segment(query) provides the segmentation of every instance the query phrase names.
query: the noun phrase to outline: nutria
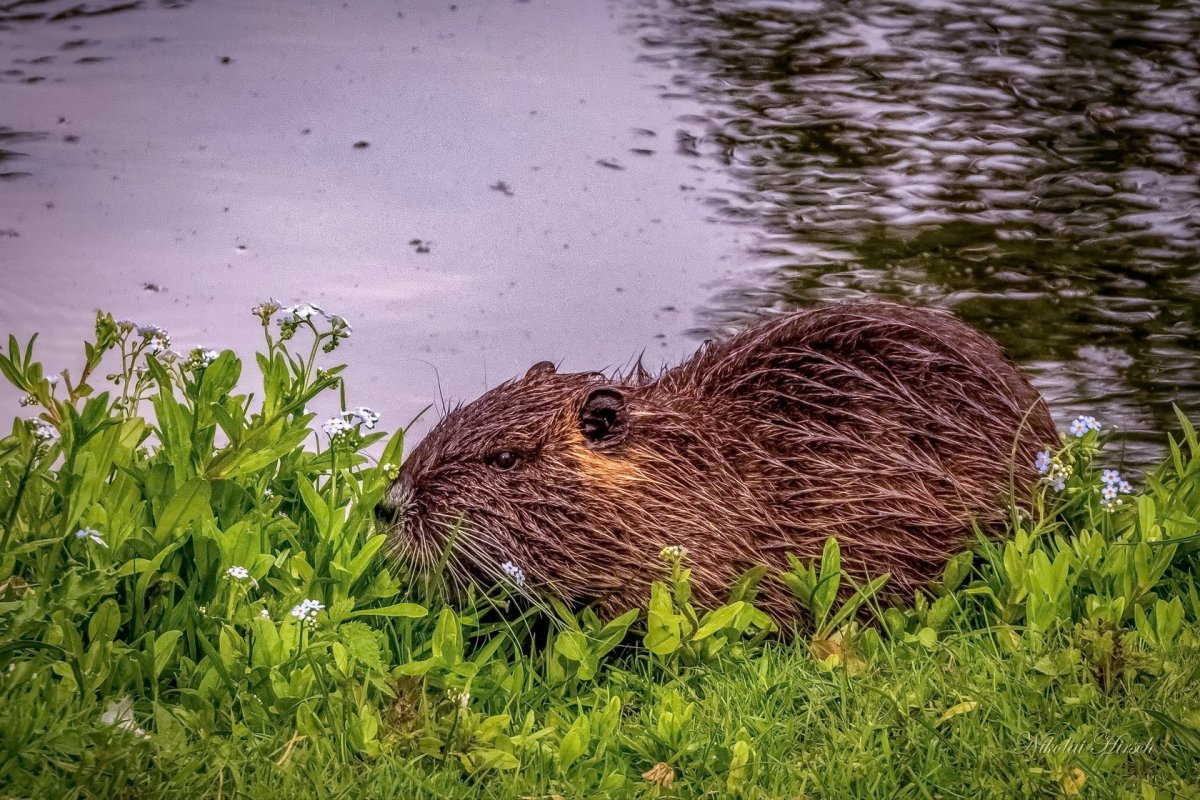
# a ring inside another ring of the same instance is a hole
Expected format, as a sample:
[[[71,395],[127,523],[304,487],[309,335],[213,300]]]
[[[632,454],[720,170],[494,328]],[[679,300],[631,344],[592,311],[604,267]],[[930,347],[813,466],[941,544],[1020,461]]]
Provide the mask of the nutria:
[[[694,598],[702,605],[718,604],[738,576],[756,564],[786,570],[786,553],[816,557],[831,534],[840,540],[844,568],[860,577],[888,572],[892,592],[905,593],[939,575],[947,559],[967,544],[975,527],[998,533],[1012,501],[1031,497],[1037,450],[1058,440],[1047,406],[995,342],[946,313],[881,303],[831,305],[768,318],[723,341],[708,342],[690,359],[653,377],[638,367],[631,375],[561,374],[547,361],[446,415],[409,456],[378,510],[395,552],[421,571],[437,564],[454,529],[447,568],[452,583],[492,584],[516,573],[524,593],[555,596],[573,607],[592,603],[608,616],[645,602],[651,580],[662,577],[661,548],[682,544],[693,571]],[[782,582],[767,580],[758,603],[783,624],[798,619],[797,609]]]

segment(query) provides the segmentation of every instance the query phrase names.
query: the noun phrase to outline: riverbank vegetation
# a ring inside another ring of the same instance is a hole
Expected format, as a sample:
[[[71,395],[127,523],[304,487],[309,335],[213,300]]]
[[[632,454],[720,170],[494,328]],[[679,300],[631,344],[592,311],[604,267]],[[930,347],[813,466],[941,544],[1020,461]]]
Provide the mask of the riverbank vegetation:
[[[453,604],[388,558],[372,512],[403,457],[403,432],[387,437],[328,360],[351,326],[317,307],[258,306],[266,343],[250,363],[202,347],[176,355],[166,331],[100,315],[80,369],[48,377],[29,345],[10,339],[0,370],[25,396],[26,409],[0,443],[0,797],[715,797],[770,798],[1058,796],[1132,798],[1200,797],[1200,530],[1200,442],[1182,415],[1162,467],[1133,480],[1106,460],[1104,425],[1084,415],[1064,434],[1062,450],[1038,457],[1044,480],[1028,512],[1013,512],[1009,536],[951,560],[941,581],[899,606],[884,603],[877,581],[850,589],[832,540],[817,564],[796,563],[786,576],[748,574],[719,610],[692,607],[685,549],[645,554],[663,569],[647,608],[607,622],[559,607],[523,611],[503,584]],[[789,641],[776,637],[752,602],[758,581],[783,579],[810,613],[813,624]],[[346,411],[322,422],[310,409],[325,398]]]

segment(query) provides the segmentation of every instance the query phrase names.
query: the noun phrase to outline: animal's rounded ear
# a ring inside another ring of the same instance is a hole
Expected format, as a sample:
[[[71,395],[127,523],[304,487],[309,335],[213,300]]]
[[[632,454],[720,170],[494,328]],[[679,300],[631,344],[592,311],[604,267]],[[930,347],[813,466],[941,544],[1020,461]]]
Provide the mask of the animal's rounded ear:
[[[624,394],[618,389],[606,387],[594,389],[587,396],[580,411],[579,425],[586,444],[594,449],[602,449],[616,445],[623,441],[628,432],[628,415]]]
[[[556,365],[552,362],[547,360],[536,363],[529,368],[525,375],[525,378],[537,377],[556,374]]]

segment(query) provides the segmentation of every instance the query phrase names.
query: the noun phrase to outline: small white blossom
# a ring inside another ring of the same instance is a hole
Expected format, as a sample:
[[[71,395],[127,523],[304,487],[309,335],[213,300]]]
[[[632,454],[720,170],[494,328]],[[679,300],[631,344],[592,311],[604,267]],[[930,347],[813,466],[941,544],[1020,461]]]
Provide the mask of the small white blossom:
[[[49,443],[58,439],[60,435],[57,429],[53,426],[36,418],[33,422],[33,435],[40,443]]]
[[[151,735],[136,725],[133,714],[133,700],[126,695],[119,700],[110,702],[100,717],[100,721],[102,725],[114,727],[132,733],[135,737],[146,739]]]
[[[168,338],[167,332],[162,328],[156,325],[150,324],[137,326],[137,334],[148,340],[152,338],[159,339]]]
[[[103,547],[107,548],[107,545],[98,530],[90,528],[84,528],[75,532],[76,539],[88,539]]]
[[[262,608],[259,613],[259,617],[266,619],[270,619],[270,614],[268,608]]]
[[[263,497],[268,500],[274,498],[274,492],[269,488],[263,489]]]
[[[349,322],[343,316],[336,314],[326,314],[325,316],[330,323],[333,330],[337,331],[340,337],[349,337],[353,329]]]
[[[198,346],[194,348],[190,351],[186,366],[190,369],[196,370],[208,367],[217,359],[219,355],[218,351],[211,349]]]
[[[367,407],[360,406],[350,411],[344,412],[343,416],[348,420],[359,424],[368,429],[373,429],[380,418],[378,413]]]
[[[272,298],[258,304],[252,308],[252,313],[264,319],[264,323],[272,316],[282,308],[282,304]]]
[[[236,565],[226,569],[226,574],[230,579],[239,580],[243,580],[249,578],[249,572],[245,567]]]
[[[354,426],[343,417],[334,417],[327,420],[322,424],[322,428],[325,433],[332,438],[343,432],[353,430]]]
[[[660,560],[669,561],[681,560],[687,556],[687,549],[681,545],[671,545],[662,548],[659,554]]]
[[[306,621],[310,624],[315,624],[315,620],[318,613],[325,608],[324,604],[314,599],[305,599],[299,604],[293,607],[290,614],[302,622]]]
[[[510,580],[519,588],[524,586],[526,578],[525,574],[522,569],[510,561],[506,561],[501,565],[501,569]]]
[[[324,312],[320,307],[310,303],[303,303],[282,309],[278,322],[281,326],[290,323],[296,323],[308,320],[314,316],[318,315],[325,316]]]
[[[60,375],[56,374],[52,374],[46,378],[50,386],[56,386],[60,381]]]

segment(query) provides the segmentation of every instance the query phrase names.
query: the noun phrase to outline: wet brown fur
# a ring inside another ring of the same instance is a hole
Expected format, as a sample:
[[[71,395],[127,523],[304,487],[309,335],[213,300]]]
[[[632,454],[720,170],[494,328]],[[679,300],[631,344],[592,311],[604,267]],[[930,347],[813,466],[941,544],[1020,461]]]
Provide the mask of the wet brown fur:
[[[1010,500],[1030,497],[1036,451],[1058,440],[1045,403],[993,341],[947,314],[881,303],[832,305],[769,318],[724,341],[708,343],[690,359],[654,377],[641,372],[614,379],[599,373],[559,374],[544,364],[447,414],[410,456],[381,508],[396,553],[426,568],[437,562],[452,526],[459,525],[449,569],[453,581],[493,584],[506,560],[523,568],[531,595],[551,594],[573,605],[596,603],[609,615],[646,601],[649,583],[664,574],[658,551],[667,544],[686,546],[697,601],[716,605],[737,576],[758,563],[785,570],[787,553],[815,557],[829,535],[839,537],[845,567],[860,576],[890,572],[890,589],[904,593],[938,575],[948,557],[965,547],[974,525],[1000,532]],[[759,601],[780,623],[792,622],[798,613],[785,588],[774,580],[765,583]],[[597,403],[616,425],[595,440],[585,437],[581,417],[589,419]],[[502,472],[488,461],[502,450],[520,454],[517,466]]]

